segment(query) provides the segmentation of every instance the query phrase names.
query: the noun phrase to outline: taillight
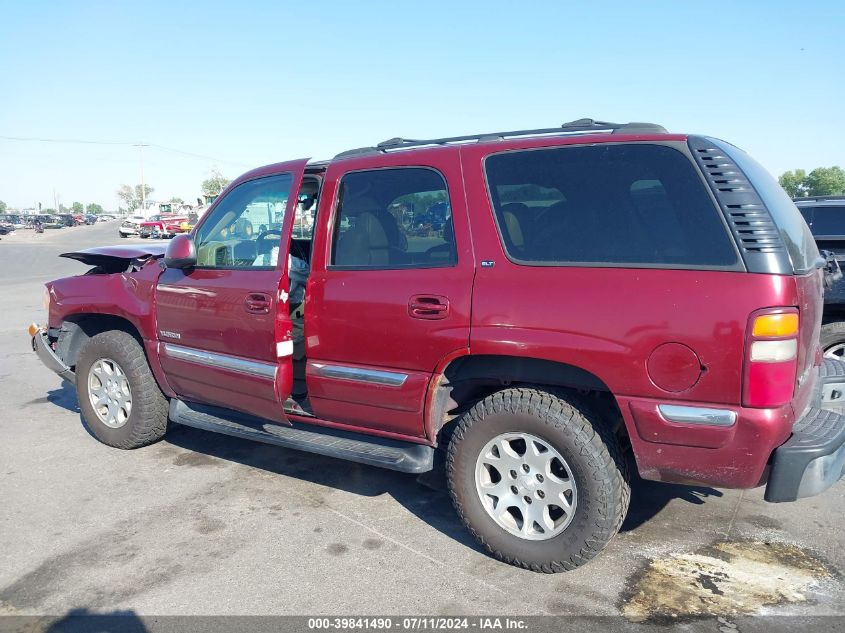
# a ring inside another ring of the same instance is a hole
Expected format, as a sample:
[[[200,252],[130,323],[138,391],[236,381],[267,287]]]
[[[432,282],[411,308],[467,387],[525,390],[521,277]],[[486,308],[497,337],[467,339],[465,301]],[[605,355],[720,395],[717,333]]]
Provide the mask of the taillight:
[[[750,317],[746,340],[744,379],[743,386],[743,406],[764,408],[780,406],[789,402],[792,398],[796,379],[798,350],[799,314],[795,308],[781,308],[756,311]]]

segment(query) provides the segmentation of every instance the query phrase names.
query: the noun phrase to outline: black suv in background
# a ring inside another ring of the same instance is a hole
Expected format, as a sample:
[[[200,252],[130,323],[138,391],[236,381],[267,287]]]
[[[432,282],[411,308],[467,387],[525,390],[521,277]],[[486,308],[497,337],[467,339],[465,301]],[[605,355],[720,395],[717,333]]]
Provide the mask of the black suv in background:
[[[832,251],[841,267],[845,260],[845,195],[802,198],[795,199],[795,203],[808,224],[820,250]],[[821,333],[821,343],[826,356],[845,360],[845,277],[835,283],[825,291],[825,300],[823,322]]]

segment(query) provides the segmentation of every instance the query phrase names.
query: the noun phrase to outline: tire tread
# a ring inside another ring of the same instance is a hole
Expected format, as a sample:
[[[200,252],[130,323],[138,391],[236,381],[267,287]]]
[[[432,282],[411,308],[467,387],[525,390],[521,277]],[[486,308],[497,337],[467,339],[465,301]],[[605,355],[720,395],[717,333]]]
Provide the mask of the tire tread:
[[[512,565],[542,573],[556,573],[573,570],[595,557],[621,528],[630,502],[629,474],[626,461],[618,442],[609,427],[601,422],[585,403],[579,401],[571,394],[545,387],[519,386],[498,391],[477,403],[460,418],[448,448],[446,465],[451,498],[461,520],[478,542],[497,559]],[[557,431],[572,435],[579,447],[582,456],[599,456],[601,461],[590,474],[607,488],[598,507],[598,517],[594,522],[590,537],[584,541],[577,553],[545,564],[530,563],[496,549],[488,541],[470,522],[453,485],[454,463],[462,441],[470,428],[483,423],[486,416],[509,411],[531,412]],[[597,439],[607,450],[591,450]]]
[[[125,437],[118,440],[98,432],[99,419],[92,424],[82,415],[86,427],[98,440],[110,446],[126,450],[143,447],[154,443],[164,437],[167,428],[169,407],[168,400],[161,391],[153,375],[144,351],[137,339],[127,332],[120,330],[109,330],[96,335],[88,341],[80,354],[79,365],[83,366],[83,371],[77,371],[77,393],[81,405],[87,394],[87,388],[84,383],[87,377],[87,369],[95,359],[88,359],[89,355],[103,356],[108,354],[121,357],[114,359],[120,364],[130,381],[132,392],[132,411],[127,424],[129,431]],[[100,352],[102,348],[109,352]]]

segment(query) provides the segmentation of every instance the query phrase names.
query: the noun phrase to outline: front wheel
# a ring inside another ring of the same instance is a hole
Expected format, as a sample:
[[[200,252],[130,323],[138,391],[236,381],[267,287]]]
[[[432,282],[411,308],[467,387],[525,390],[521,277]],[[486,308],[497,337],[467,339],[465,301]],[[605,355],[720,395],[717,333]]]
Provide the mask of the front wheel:
[[[102,443],[121,449],[133,449],[156,442],[165,435],[168,418],[168,401],[157,384],[148,364],[143,348],[133,336],[124,331],[113,330],[97,334],[85,343],[80,353],[76,367],[76,385],[79,404],[86,427]]]
[[[475,538],[499,560],[534,571],[550,573],[572,570],[596,556],[618,531],[627,511],[630,495],[626,466],[617,442],[610,429],[575,398],[537,388],[510,388],[490,395],[463,415],[451,439],[447,460],[447,472],[451,495],[458,514]]]

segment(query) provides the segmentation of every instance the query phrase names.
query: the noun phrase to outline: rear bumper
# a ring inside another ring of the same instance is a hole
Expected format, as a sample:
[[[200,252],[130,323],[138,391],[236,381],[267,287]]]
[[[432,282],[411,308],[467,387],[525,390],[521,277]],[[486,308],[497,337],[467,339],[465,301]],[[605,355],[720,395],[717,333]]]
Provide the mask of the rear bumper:
[[[52,348],[46,333],[42,330],[35,334],[32,339],[32,347],[41,361],[46,366],[64,379],[72,383],[75,382],[75,374],[56,354]]]
[[[634,398],[617,397],[635,455],[639,472],[644,479],[725,488],[752,488],[765,485],[767,501],[782,502],[819,494],[843,477],[845,459],[845,363],[826,358],[813,381],[813,393],[806,396],[800,406],[807,408],[797,420],[792,405],[771,409],[758,409],[709,403],[673,402]],[[665,404],[675,404],[682,410],[701,410],[721,413],[723,418],[686,421],[665,415]]]
[[[821,370],[814,407],[809,410],[793,426],[791,437],[773,452],[765,497],[769,502],[786,502],[819,494],[837,482],[845,473],[845,417],[842,413],[843,397],[845,393],[845,363],[826,358]]]

